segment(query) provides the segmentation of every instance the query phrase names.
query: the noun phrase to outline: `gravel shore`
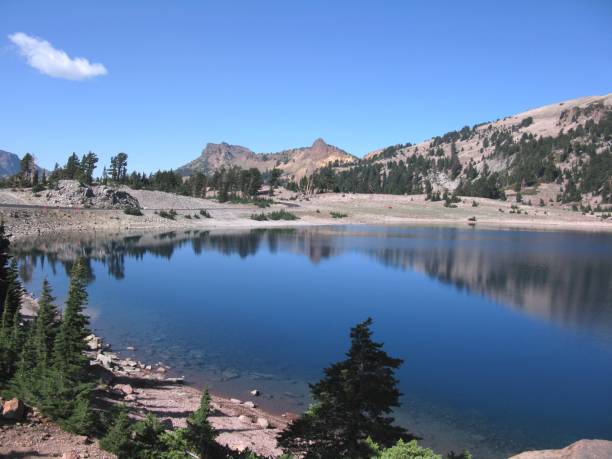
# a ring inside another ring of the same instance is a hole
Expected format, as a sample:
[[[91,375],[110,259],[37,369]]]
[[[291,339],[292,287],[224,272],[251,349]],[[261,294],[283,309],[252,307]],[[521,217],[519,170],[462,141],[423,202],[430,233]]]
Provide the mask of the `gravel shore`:
[[[143,210],[143,216],[127,215],[121,210],[50,207],[43,197],[37,197],[28,190],[6,190],[0,190],[0,218],[14,237],[61,232],[102,232],[117,233],[156,230],[243,228],[256,228],[345,224],[392,225],[464,226],[549,230],[612,231],[612,218],[604,219],[598,214],[585,214],[553,205],[542,207],[481,198],[464,198],[453,207],[445,207],[443,201],[433,202],[426,200],[424,195],[403,196],[329,193],[311,196],[301,196],[284,190],[274,196],[275,204],[265,210],[252,205],[221,203],[211,199],[201,199],[154,191],[130,190],[130,194],[137,198]],[[284,208],[300,218],[292,221],[255,221],[249,217],[255,213],[266,213]],[[162,218],[159,214],[160,209],[177,211],[175,219]],[[205,208],[213,218],[205,218],[199,212]],[[344,215],[340,218],[333,218],[332,213]]]

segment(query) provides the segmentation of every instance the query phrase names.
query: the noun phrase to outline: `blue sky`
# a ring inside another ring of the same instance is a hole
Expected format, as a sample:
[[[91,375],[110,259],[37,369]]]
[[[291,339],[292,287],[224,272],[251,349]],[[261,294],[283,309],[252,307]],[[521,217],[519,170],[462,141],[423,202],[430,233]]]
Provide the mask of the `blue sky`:
[[[260,153],[308,145],[318,136],[360,157],[373,149],[397,143],[420,141],[437,134],[565,99],[612,92],[612,1],[465,2],[441,1],[190,1],[54,1],[0,0],[0,148],[21,155],[31,151],[46,168],[63,161],[72,152],[96,151],[104,164],[120,150],[129,154],[129,168],[147,171],[176,167],[196,157],[207,142],[225,141],[249,147]],[[87,59],[87,63],[44,61],[32,67],[16,43],[19,37],[44,47],[45,40],[58,52]]]

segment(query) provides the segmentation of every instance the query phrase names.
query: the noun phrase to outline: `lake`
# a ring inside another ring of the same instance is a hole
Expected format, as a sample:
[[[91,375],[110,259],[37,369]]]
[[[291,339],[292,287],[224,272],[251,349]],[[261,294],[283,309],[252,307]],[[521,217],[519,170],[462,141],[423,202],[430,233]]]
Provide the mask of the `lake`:
[[[176,373],[219,394],[248,400],[251,388],[263,391],[256,403],[273,412],[300,412],[308,407],[308,383],[320,379],[324,367],[342,358],[349,345],[349,327],[372,316],[374,336],[391,355],[405,360],[398,373],[403,399],[395,418],[439,452],[468,449],[477,457],[496,458],[529,449],[562,447],[581,438],[612,438],[612,234],[516,231],[445,228],[348,226],[223,232],[176,232],[113,237],[92,235],[40,237],[13,244],[26,287],[38,295],[44,276],[48,277],[60,302],[65,298],[70,267],[78,255],[88,258],[91,278],[89,286],[91,326],[118,350],[135,345],[136,352],[121,352],[149,362],[165,362]]]

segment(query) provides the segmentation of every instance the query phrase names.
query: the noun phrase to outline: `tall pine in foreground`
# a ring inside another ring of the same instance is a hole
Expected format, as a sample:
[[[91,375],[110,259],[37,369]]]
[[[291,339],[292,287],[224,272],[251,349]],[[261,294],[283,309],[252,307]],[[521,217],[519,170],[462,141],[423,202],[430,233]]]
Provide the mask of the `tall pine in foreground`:
[[[6,231],[3,221],[0,225],[0,321],[3,314],[4,305],[4,301],[6,297],[7,289],[7,280],[8,262],[10,258],[9,253],[10,242],[9,237],[6,233]]]
[[[13,375],[16,369],[18,358],[24,343],[24,335],[22,327],[21,306],[23,290],[19,279],[17,264],[14,259],[6,271],[6,277],[5,281],[6,289],[6,296],[3,303],[2,315],[0,318],[0,385],[4,385]]]
[[[87,302],[86,277],[83,261],[79,258],[72,268],[67,300],[62,319],[54,341],[52,353],[52,362],[42,382],[41,393],[42,403],[40,407],[41,411],[53,419],[57,419],[66,430],[82,434],[90,433],[93,427],[93,415],[90,404],[93,385],[91,381],[88,358],[84,354],[86,347],[84,339],[90,333],[88,329],[88,319],[83,312]]]
[[[395,370],[402,364],[402,360],[390,357],[383,349],[383,345],[372,340],[370,327],[373,322],[370,318],[351,329],[351,346],[346,360],[334,364],[324,370],[325,376],[319,383],[310,386],[312,396],[315,402],[311,409],[291,424],[278,437],[279,444],[285,451],[308,458],[330,459],[335,458],[368,458],[372,456],[371,441],[386,447],[393,445],[399,439],[413,439],[404,429],[393,424],[392,409],[399,406],[400,393],[397,387],[398,382],[394,375]]]
[[[88,365],[88,360],[84,353],[86,349],[85,337],[91,332],[87,329],[89,322],[83,311],[87,303],[88,297],[86,289],[86,274],[83,261],[78,258],[72,269],[67,301],[63,314],[63,318],[55,340],[53,354],[54,367],[64,375],[78,379],[82,378],[87,371]]]
[[[40,406],[44,404],[44,390],[47,384],[47,378],[53,377],[50,373],[51,358],[54,344],[60,323],[58,309],[54,302],[50,285],[46,279],[43,283],[41,295],[38,301],[38,313],[28,330],[27,340],[24,346],[12,384],[19,397],[32,406]]]

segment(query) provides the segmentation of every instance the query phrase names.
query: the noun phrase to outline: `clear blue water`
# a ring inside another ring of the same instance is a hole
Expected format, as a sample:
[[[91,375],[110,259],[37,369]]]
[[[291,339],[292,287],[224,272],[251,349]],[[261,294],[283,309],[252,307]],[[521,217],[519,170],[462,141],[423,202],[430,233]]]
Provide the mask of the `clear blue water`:
[[[93,327],[117,349],[136,345],[136,356],[144,361],[170,363],[173,372],[219,393],[245,399],[253,387],[263,391],[257,402],[269,410],[299,412],[309,405],[307,383],[319,379],[322,368],[343,357],[348,345],[348,328],[371,315],[376,339],[383,341],[389,353],[406,361],[398,373],[404,402],[396,418],[440,451],[469,449],[478,457],[503,457],[526,449],[562,447],[580,438],[612,438],[612,235],[563,232],[540,232],[437,228],[326,227],[305,229],[222,233],[171,233],[120,238],[85,236],[32,239],[13,245],[28,289],[38,294],[43,277],[48,276],[60,300],[65,297],[69,267],[77,255],[88,257],[91,266],[90,309]]]

